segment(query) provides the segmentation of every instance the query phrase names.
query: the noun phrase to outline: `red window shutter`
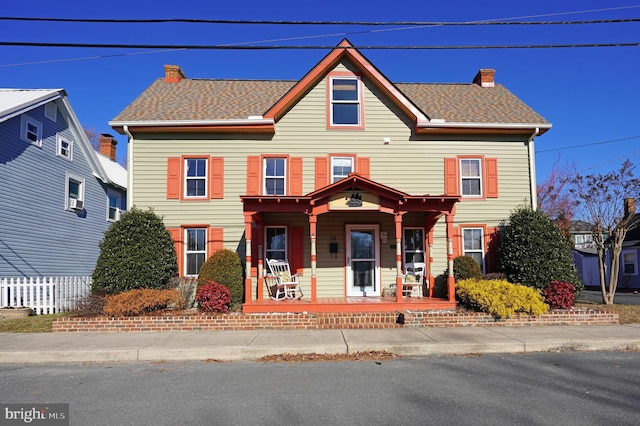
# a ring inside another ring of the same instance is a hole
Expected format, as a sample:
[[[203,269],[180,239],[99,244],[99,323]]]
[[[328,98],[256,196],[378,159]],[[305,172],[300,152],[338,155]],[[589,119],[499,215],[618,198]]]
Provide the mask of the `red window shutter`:
[[[357,171],[361,176],[366,178],[369,179],[370,177],[370,158],[368,157],[359,157],[357,160]]]
[[[324,187],[328,185],[328,157],[315,157],[315,188],[316,190]]]
[[[486,243],[487,250],[487,254],[485,259],[486,273],[497,272],[497,267],[498,263],[497,261],[499,238],[499,227],[487,227]]]
[[[302,171],[303,167],[303,157],[290,157],[289,178],[290,194],[295,196],[299,195],[303,195],[303,191],[302,187],[303,181]]]
[[[167,163],[167,199],[180,199],[180,188],[181,178],[180,173],[181,159],[178,157],[169,157]]]
[[[223,249],[224,245],[224,239],[223,241],[224,233],[224,228],[208,228],[207,256],[208,258],[216,252]]]
[[[498,198],[498,182],[497,159],[495,158],[485,158],[486,182],[486,198]]]
[[[182,228],[178,227],[168,227],[167,229],[170,234],[173,241],[174,241],[174,245],[176,253],[178,268],[178,273],[181,277],[184,271],[183,266],[183,237]]]
[[[224,158],[210,157],[210,180],[209,184],[210,188],[210,199],[220,199],[224,198]]]
[[[303,272],[304,241],[303,227],[291,227],[290,256],[289,260],[292,273]]]
[[[452,253],[454,257],[458,257],[458,256],[462,255],[461,250],[461,232],[459,228],[457,227],[453,227],[453,235],[451,235],[452,241]]]
[[[260,195],[260,156],[249,156],[247,159],[247,195]]]
[[[458,183],[457,162],[457,158],[444,158],[444,174],[445,184],[444,188],[445,195],[451,195],[449,196],[459,195]]]

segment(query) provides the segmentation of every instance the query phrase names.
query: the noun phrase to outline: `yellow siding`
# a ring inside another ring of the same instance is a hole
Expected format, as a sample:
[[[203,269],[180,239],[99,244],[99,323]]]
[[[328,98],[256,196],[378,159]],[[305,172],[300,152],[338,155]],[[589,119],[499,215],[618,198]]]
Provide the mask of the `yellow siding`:
[[[244,231],[241,197],[246,191],[247,155],[284,154],[303,158],[303,193],[315,191],[315,157],[338,153],[356,154],[370,159],[371,180],[413,195],[441,195],[444,191],[444,158],[460,155],[480,155],[498,159],[499,198],[484,200],[464,200],[456,206],[456,227],[461,223],[481,223],[496,227],[517,206],[530,201],[529,161],[525,140],[482,137],[465,141],[429,136],[412,136],[411,125],[403,114],[369,82],[365,80],[364,99],[364,130],[327,130],[326,113],[326,79],[322,79],[309,93],[288,111],[276,125],[276,134],[272,136],[231,136],[227,134],[151,135],[136,135],[132,147],[134,205],[140,208],[153,207],[169,227],[191,224],[205,224],[224,228],[224,246],[230,249],[243,251],[244,247],[239,247]],[[167,158],[189,154],[225,157],[224,199],[190,202],[166,199],[166,178]],[[353,223],[354,219],[343,214],[326,214],[318,219],[318,255],[318,297],[342,297],[345,291],[344,265],[345,253],[344,231],[346,223]],[[393,216],[380,214],[374,220],[390,237],[381,252],[383,288],[395,280],[395,249]],[[274,220],[281,224],[293,219],[292,226],[303,226],[305,230],[305,274],[302,281],[305,294],[310,294],[310,254],[307,217],[302,215],[292,218],[283,214]],[[446,249],[444,223],[442,218],[436,227],[432,273],[438,276],[446,267]],[[339,242],[338,258],[329,258],[328,247],[332,236]],[[342,71],[352,66],[342,64],[335,68]],[[384,143],[385,138],[391,139],[389,144]],[[371,214],[363,219],[371,221]]]

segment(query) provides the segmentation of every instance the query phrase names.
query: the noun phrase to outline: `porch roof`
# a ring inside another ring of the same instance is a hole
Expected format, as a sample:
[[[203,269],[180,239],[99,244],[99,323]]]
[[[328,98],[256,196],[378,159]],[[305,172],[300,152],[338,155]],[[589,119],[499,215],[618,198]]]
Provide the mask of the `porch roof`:
[[[412,195],[367,178],[357,173],[351,173],[348,177],[303,196],[254,195],[244,195],[240,197],[243,203],[244,212],[257,213],[261,212],[276,211],[298,212],[308,214],[320,214],[329,212],[332,197],[346,191],[361,191],[371,193],[379,197],[379,210],[389,213],[398,213],[411,211],[438,212],[437,216],[444,213],[452,213],[456,203],[460,200],[460,196],[432,195],[428,194],[418,195]]]

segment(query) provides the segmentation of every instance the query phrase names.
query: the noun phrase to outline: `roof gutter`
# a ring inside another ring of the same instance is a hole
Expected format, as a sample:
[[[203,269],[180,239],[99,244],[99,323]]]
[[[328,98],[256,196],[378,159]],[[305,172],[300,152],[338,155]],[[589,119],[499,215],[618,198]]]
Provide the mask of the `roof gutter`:
[[[212,120],[158,120],[136,121],[111,121],[107,123],[113,128],[136,127],[166,127],[199,126],[227,126],[250,125],[272,125],[276,122],[271,118],[251,117],[247,119],[234,119]]]
[[[462,122],[448,122],[443,119],[433,119],[428,121],[422,120],[418,120],[416,127],[419,129],[423,128],[426,129],[430,128],[439,129],[451,128],[452,129],[491,129],[510,130],[533,129],[536,131],[535,135],[540,135],[548,130],[553,126],[549,123],[497,123]]]

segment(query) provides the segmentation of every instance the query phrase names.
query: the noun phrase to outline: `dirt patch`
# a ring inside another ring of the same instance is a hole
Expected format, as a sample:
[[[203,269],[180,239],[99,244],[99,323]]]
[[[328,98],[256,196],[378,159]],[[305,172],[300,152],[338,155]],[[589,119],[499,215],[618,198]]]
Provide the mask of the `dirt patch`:
[[[374,361],[376,362],[387,361],[400,358],[400,356],[395,354],[384,351],[363,351],[347,354],[288,354],[270,355],[260,358],[260,361],[267,362],[333,362],[356,361]]]

